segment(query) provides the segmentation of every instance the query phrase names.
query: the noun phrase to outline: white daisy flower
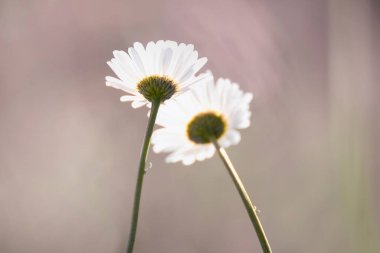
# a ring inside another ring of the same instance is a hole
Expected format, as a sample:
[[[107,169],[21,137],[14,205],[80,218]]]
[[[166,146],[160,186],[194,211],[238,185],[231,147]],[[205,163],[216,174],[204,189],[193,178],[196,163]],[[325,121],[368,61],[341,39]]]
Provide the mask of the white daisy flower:
[[[171,100],[166,103],[161,108],[157,118],[157,124],[164,127],[155,131],[152,138],[153,150],[157,153],[164,152],[171,153],[165,160],[172,163],[180,161],[185,165],[189,165],[195,162],[196,160],[201,161],[207,158],[211,158],[215,152],[215,148],[214,141],[223,148],[238,144],[241,138],[240,134],[238,130],[249,127],[251,113],[249,107],[250,102],[254,96],[250,93],[244,93],[236,83],[232,83],[229,79],[225,79],[219,78],[215,85],[213,80],[193,88],[192,90],[180,96],[175,100]]]
[[[125,91],[129,94],[120,98],[122,102],[128,101],[132,101],[132,107],[137,108],[156,100],[162,102],[189,89],[193,85],[208,75],[202,75],[196,76],[196,73],[207,63],[207,58],[198,58],[198,52],[194,50],[194,45],[177,44],[177,42],[161,40],[157,42],[149,42],[145,48],[141,43],[137,42],[128,49],[128,53],[116,50],[113,52],[114,58],[107,62],[118,78],[106,76],[106,85]]]

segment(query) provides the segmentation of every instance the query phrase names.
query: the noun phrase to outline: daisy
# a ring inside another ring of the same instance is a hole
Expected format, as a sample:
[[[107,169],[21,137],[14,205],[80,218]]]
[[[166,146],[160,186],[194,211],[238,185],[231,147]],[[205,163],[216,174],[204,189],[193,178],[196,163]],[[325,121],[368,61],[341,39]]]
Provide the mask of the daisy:
[[[196,76],[197,72],[202,68],[207,61],[207,58],[198,58],[198,52],[194,50],[194,45],[179,44],[173,41],[161,41],[155,42],[149,42],[145,48],[141,43],[137,42],[128,49],[128,53],[121,51],[113,51],[114,58],[107,62],[118,78],[106,76],[106,85],[122,90],[129,94],[121,97],[121,101],[131,101],[133,109],[146,105],[151,107],[149,119],[142,147],[138,169],[130,231],[127,253],[132,253],[133,251],[137,228],[142,187],[145,172],[145,168],[150,142],[158,111],[161,103],[188,90],[192,86],[196,85],[208,78],[207,74],[200,75]]]
[[[201,161],[207,158],[211,158],[215,152],[215,147],[214,142],[217,142],[221,147],[226,148],[232,145],[236,145],[240,142],[241,136],[238,130],[249,127],[251,113],[249,109],[249,105],[253,96],[251,93],[244,93],[235,82],[234,84],[228,79],[219,78],[215,85],[212,80],[180,96],[174,101],[168,101],[160,110],[156,123],[164,128],[155,131],[152,139],[153,149],[156,153],[165,152],[170,154],[165,160],[172,163],[182,161],[183,164],[189,165],[195,162],[196,160]]]
[[[219,78],[215,84],[211,81],[195,88],[173,100],[169,101],[163,106],[158,115],[157,122],[162,128],[155,131],[152,138],[153,147],[154,151],[158,153],[162,152],[171,153],[167,156],[166,161],[172,163],[181,161],[185,165],[189,165],[197,161],[201,161],[207,158],[211,158],[216,151],[227,169],[244,204],[247,212],[257,235],[264,253],[271,253],[270,246],[265,234],[257,213],[256,208],[253,204],[236,170],[226,152],[225,148],[239,143],[241,139],[240,132],[237,130],[249,127],[251,113],[249,109],[249,105],[253,97],[252,93],[246,93],[242,91],[236,83],[232,83],[230,80]]]
[[[198,52],[194,50],[193,44],[185,44],[167,40],[167,41],[160,40],[156,42],[149,42],[145,47],[139,42],[134,43],[133,46],[128,49],[128,53],[123,51],[116,50],[113,52],[114,58],[107,62],[118,78],[106,76],[106,85],[125,91],[130,95],[125,95],[120,98],[122,102],[130,101],[134,109],[148,104],[154,100],[164,101],[187,90],[192,86],[208,75],[202,75],[196,76],[197,72],[206,64],[207,58],[198,58]]]

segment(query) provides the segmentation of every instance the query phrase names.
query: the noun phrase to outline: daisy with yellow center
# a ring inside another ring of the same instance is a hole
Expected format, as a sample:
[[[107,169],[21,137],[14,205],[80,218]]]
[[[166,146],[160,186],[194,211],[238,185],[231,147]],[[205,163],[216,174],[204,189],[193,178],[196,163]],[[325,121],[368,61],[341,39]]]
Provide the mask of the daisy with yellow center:
[[[180,161],[186,165],[212,157],[215,152],[215,147],[213,143],[217,142],[221,147],[226,148],[232,145],[236,145],[240,142],[241,136],[238,130],[249,127],[251,113],[249,109],[249,105],[253,96],[251,93],[245,93],[239,89],[239,86],[227,79],[220,78],[215,84],[212,80],[195,88],[179,97],[174,101],[168,101],[160,110],[156,123],[164,128],[156,130],[152,137],[153,149],[156,153],[163,152],[170,153],[166,160],[168,162],[176,162]]]
[[[169,101],[163,106],[157,118],[157,122],[162,128],[155,131],[152,138],[153,150],[158,153],[162,152],[171,153],[167,156],[166,161],[172,163],[177,162],[181,162],[185,165],[189,165],[197,161],[201,161],[212,157],[216,151],[227,169],[238,191],[257,234],[259,240],[264,253],[271,253],[270,245],[267,239],[255,208],[243,184],[225,150],[229,146],[238,144],[241,140],[241,136],[238,130],[249,127],[251,113],[249,109],[249,105],[253,97],[252,93],[244,93],[236,83],[232,83],[230,80],[221,78],[217,80],[216,84],[212,81],[196,87],[190,91],[180,96],[175,100]]]
[[[128,101],[132,102],[132,107],[137,108],[146,105],[151,108],[151,110],[141,153],[138,172],[132,216],[131,226],[127,252],[132,253],[133,251],[137,228],[140,201],[147,157],[151,138],[160,104],[186,91],[210,77],[206,74],[196,76],[197,72],[202,68],[207,61],[207,58],[198,58],[198,53],[191,44],[187,45],[171,41],[161,41],[155,42],[149,42],[145,48],[141,43],[137,42],[128,49],[128,53],[117,50],[113,52],[114,58],[107,62],[118,78],[106,76],[106,85],[125,91],[129,95],[125,95],[120,98],[122,102]]]

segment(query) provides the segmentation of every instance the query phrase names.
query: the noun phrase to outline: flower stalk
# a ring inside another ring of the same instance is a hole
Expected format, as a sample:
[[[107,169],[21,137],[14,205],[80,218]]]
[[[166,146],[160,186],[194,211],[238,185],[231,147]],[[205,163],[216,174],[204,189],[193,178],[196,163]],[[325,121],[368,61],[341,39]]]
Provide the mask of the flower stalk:
[[[272,253],[271,249],[263,228],[256,211],[256,207],[253,205],[251,200],[238,174],[226,152],[224,148],[220,147],[218,143],[214,139],[213,143],[220,157],[228,171],[235,185],[244,204],[250,219],[253,225],[264,253]]]
[[[141,152],[138,171],[137,181],[135,191],[134,201],[133,208],[131,225],[127,251],[127,253],[133,253],[134,244],[136,236],[138,220],[139,211],[142,188],[145,171],[147,155],[149,150],[150,142],[159,108],[160,106],[161,100],[157,99],[152,101],[152,105],[148,123],[146,130],[144,141]]]

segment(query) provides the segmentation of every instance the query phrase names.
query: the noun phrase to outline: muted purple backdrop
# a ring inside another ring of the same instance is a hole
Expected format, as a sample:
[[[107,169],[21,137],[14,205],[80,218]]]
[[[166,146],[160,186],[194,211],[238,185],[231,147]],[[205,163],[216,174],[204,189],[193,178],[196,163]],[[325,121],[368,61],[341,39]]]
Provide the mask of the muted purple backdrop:
[[[0,0],[0,253],[84,253],[121,253],[126,249],[139,153],[147,121],[145,107],[134,111],[129,104],[118,102],[122,92],[105,86],[104,77],[113,73],[106,64],[115,49],[125,50],[136,41],[145,42],[167,39],[194,44],[200,55],[209,59],[205,69],[211,69],[216,77],[228,77],[255,95],[252,105],[252,126],[242,132],[242,142],[228,151],[257,207],[274,252],[292,253],[297,252],[319,253],[324,252],[379,252],[380,135],[379,78],[380,61],[379,2],[375,0],[233,0],[156,1],[46,0],[17,1]],[[135,252],[192,253],[260,252],[258,242],[240,199],[222,164],[216,157],[189,167],[178,164],[164,164],[164,156],[151,153],[149,157],[152,167],[145,178]]]

